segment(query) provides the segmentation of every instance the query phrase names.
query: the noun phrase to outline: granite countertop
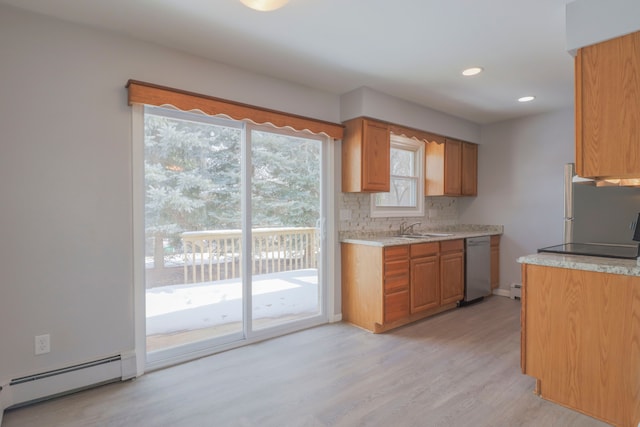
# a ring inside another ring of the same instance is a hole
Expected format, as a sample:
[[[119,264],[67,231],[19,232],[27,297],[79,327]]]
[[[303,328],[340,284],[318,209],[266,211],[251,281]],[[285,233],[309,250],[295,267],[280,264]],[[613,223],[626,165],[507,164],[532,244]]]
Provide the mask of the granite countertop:
[[[491,235],[501,235],[503,232],[503,226],[487,225],[463,225],[461,226],[451,226],[434,230],[416,229],[414,233],[419,234],[433,233],[440,235],[407,238],[399,236],[395,233],[386,232],[372,233],[363,232],[357,233],[351,233],[341,237],[340,242],[345,243],[360,244],[381,247],[403,245],[419,243],[444,241]]]
[[[606,273],[633,276],[640,276],[640,267],[637,260],[622,259],[576,255],[567,255],[548,253],[538,253],[521,257],[517,259],[518,263],[572,269]]]

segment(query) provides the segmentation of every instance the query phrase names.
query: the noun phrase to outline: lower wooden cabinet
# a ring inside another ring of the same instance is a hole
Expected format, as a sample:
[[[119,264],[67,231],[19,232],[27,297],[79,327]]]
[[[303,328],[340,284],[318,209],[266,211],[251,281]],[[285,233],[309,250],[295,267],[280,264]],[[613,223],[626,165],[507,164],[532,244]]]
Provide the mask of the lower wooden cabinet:
[[[410,245],[411,261],[410,275],[411,279],[411,313],[417,313],[438,307],[440,305],[439,266],[439,243],[424,243]]]
[[[521,363],[523,373],[536,378],[536,393],[544,398],[592,416],[612,425],[623,427],[636,427],[640,421],[640,277],[572,269],[523,264],[522,268]]]
[[[463,297],[464,289],[464,241],[461,239],[448,241],[422,243],[385,247],[381,247],[349,243],[342,243],[342,319],[376,333],[385,331],[455,307]]]
[[[402,246],[384,247],[383,254],[384,266],[383,270],[384,280],[384,290],[383,313],[384,323],[392,322],[407,317],[410,313],[410,302],[409,287],[410,283],[409,266],[409,246]]]
[[[444,305],[458,302],[464,298],[464,244],[463,240],[441,241],[440,260],[440,299],[439,304]]]

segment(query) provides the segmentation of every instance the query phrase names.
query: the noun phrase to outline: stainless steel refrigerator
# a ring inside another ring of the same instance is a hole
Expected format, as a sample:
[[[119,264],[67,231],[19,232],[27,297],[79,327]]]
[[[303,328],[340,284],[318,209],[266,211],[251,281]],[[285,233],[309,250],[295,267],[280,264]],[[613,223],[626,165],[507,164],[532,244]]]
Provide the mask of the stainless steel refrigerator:
[[[582,179],[576,176],[573,163],[565,165],[564,243],[592,243],[630,245],[639,245],[633,241],[634,231],[640,208],[640,187],[597,186],[594,181]]]

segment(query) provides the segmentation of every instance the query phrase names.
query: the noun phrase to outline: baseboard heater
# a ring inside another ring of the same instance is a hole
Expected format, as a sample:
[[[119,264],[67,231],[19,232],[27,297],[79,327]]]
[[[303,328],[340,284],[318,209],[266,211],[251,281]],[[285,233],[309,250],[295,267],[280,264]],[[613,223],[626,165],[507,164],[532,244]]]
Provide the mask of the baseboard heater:
[[[135,377],[135,357],[125,357],[118,355],[64,368],[18,378],[11,380],[8,386],[3,391],[9,394],[9,405],[7,409],[22,406],[106,383],[119,381]]]
[[[515,284],[511,284],[510,291],[510,298],[513,299],[521,299],[521,284],[517,284],[513,283]]]

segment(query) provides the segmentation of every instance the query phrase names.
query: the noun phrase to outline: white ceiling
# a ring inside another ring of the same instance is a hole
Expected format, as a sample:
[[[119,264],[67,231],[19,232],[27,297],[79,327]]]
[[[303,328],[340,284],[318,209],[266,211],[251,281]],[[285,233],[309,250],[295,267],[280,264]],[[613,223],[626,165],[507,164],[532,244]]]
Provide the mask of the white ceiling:
[[[291,0],[287,6],[274,12],[258,12],[248,9],[237,0],[0,0],[1,3],[113,31],[174,48],[238,67],[337,94],[343,94],[363,86],[482,124],[571,106],[573,102],[573,59],[565,49],[565,6],[570,0]],[[470,78],[461,77],[461,70],[470,66],[484,66],[484,73]],[[530,94],[537,99],[529,104],[518,104],[517,97]]]

